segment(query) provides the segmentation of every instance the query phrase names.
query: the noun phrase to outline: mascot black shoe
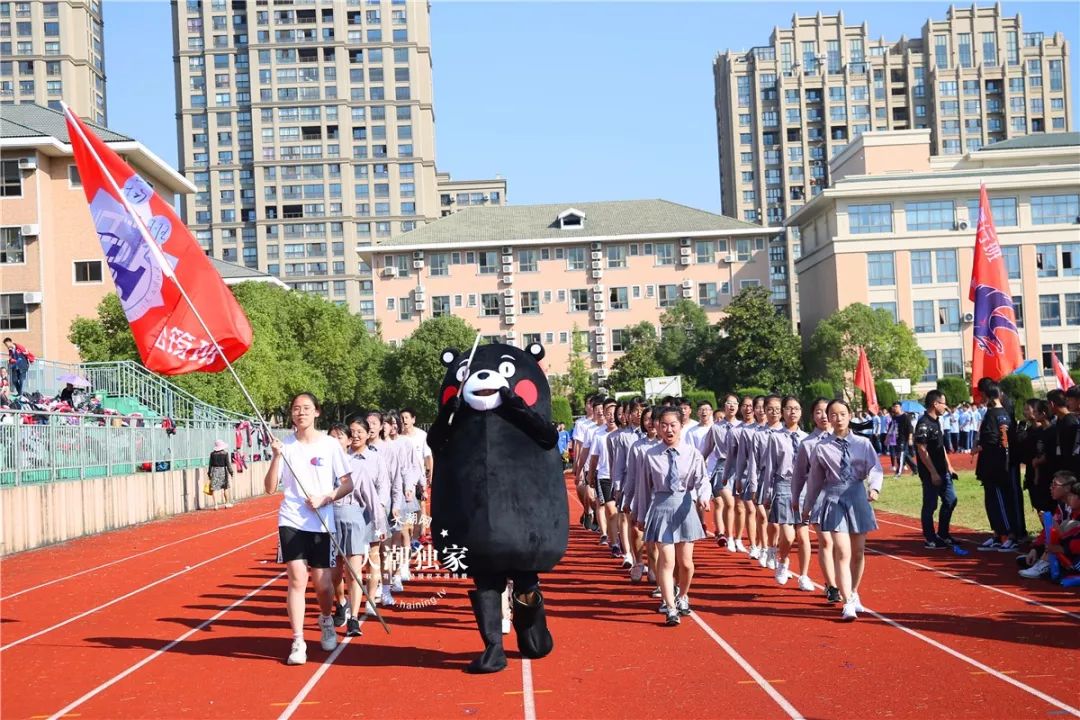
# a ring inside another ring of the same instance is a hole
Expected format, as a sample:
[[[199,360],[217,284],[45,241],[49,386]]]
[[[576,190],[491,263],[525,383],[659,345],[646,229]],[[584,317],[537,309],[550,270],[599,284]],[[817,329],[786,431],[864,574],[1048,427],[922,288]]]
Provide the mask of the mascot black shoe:
[[[501,633],[501,595],[510,579],[513,583],[513,623],[522,656],[536,659],[551,653],[554,643],[548,628],[538,574],[552,570],[567,550],[569,512],[561,458],[557,450],[557,433],[551,421],[550,388],[539,362],[544,356],[543,346],[533,343],[524,350],[505,344],[480,345],[471,357],[449,348],[441,357],[448,370],[440,392],[440,411],[427,436],[435,460],[432,487],[432,536],[441,554],[446,550],[458,553],[476,587],[469,597],[486,650],[469,666],[469,672],[496,672],[506,666]]]

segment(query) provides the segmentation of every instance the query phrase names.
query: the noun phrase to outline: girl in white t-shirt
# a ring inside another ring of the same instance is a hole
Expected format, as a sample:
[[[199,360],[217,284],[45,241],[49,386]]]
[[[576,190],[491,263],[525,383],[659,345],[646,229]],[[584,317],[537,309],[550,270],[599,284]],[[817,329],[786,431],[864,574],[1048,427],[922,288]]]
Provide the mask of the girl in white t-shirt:
[[[283,440],[275,439],[271,445],[273,457],[264,479],[265,492],[273,494],[280,484],[284,493],[278,515],[279,539],[279,561],[286,563],[288,578],[287,609],[294,640],[286,663],[293,665],[304,664],[307,658],[303,630],[309,569],[320,609],[319,621],[322,649],[331,652],[338,644],[332,615],[333,599],[332,568],[334,561],[334,550],[330,532],[334,525],[333,502],[350,494],[354,490],[348,459],[338,441],[314,428],[322,408],[311,393],[300,393],[291,401],[290,412],[295,431]]]

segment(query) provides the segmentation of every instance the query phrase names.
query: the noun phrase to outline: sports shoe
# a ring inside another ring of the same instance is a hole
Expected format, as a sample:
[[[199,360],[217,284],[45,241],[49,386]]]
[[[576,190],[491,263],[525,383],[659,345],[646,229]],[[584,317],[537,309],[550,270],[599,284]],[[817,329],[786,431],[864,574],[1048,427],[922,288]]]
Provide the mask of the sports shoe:
[[[861,603],[861,598],[857,592],[853,592],[851,600],[854,604],[857,612],[866,612],[865,608]]]
[[[402,581],[400,577],[394,577],[391,582],[390,589],[391,592],[403,592],[403,588]]]
[[[934,539],[924,543],[924,548],[930,550],[942,550],[947,548],[948,546],[945,542],[939,539]]]
[[[328,652],[334,650],[338,644],[337,632],[334,623],[333,617],[329,615],[325,616],[320,615],[319,620],[321,635],[320,643],[323,650]]]
[[[812,581],[809,577],[810,576],[802,575],[798,579],[798,588],[800,591],[811,592],[815,589],[814,583]]]
[[[630,571],[630,579],[632,583],[640,583],[642,579],[644,572],[644,567],[640,564],[634,564]]]
[[[369,598],[365,606],[366,607],[365,612],[365,617],[377,617],[377,612],[375,609],[373,601]]]
[[[347,600],[338,604],[333,614],[333,622],[335,627],[340,627],[346,624],[346,621],[350,614],[350,605]]]
[[[234,507],[233,503],[230,502],[226,502],[224,505],[225,508],[230,508]]]
[[[587,530],[589,529],[589,525],[587,521],[588,517],[588,513],[583,512],[581,516],[579,521],[583,528]]]
[[[670,612],[676,612],[673,610],[671,610],[667,604],[662,601],[657,610],[658,614],[667,614]]]
[[[1012,538],[1007,538],[1000,546],[997,550],[999,552],[1018,552],[1018,545]]]
[[[680,624],[680,617],[677,611],[668,611],[666,618],[666,625],[671,626],[675,626]]]
[[[662,593],[661,588],[657,587],[650,593],[650,597],[654,598],[658,598],[662,597]]]
[[[831,586],[827,586],[825,591],[827,602],[832,603],[837,603],[842,601],[838,588]]]
[[[506,635],[510,633],[512,626],[512,622],[510,618],[504,617],[501,622],[501,630],[503,635]]]
[[[1031,579],[1043,577],[1048,575],[1050,570],[1050,563],[1045,559],[1041,559],[1030,567],[1019,571],[1019,575],[1022,577]]]
[[[382,590],[381,597],[381,603],[385,606],[392,606],[396,603],[391,593],[391,589],[384,585]]]
[[[759,564],[761,568],[767,568],[769,563],[769,549],[762,547],[757,557]]]
[[[346,624],[346,631],[345,635],[348,637],[357,637],[362,635],[359,619],[355,617],[349,617]]]
[[[777,561],[777,556],[778,550],[774,547],[769,547],[767,553],[767,567],[770,569],[777,569],[778,562]]]
[[[606,535],[602,536],[598,542],[599,545],[608,545],[609,543],[608,539]]]
[[[752,560],[760,558],[761,549],[757,546],[751,546],[748,552],[748,557]]]
[[[688,596],[681,596],[676,599],[676,611],[681,616],[687,616],[691,613],[691,609]]]
[[[729,553],[733,553],[738,552],[738,549],[736,543],[733,539],[729,538],[726,543],[726,548]]]
[[[612,544],[610,547],[610,553],[613,558],[618,558],[623,556],[622,550],[618,544]]]
[[[301,638],[297,638],[292,641],[291,649],[286,661],[288,665],[301,665],[306,663],[307,659],[306,648],[307,650],[306,642]]]
[[[1001,542],[995,537],[990,537],[976,548],[980,551],[996,551],[1001,548]]]
[[[785,585],[789,580],[791,576],[789,569],[788,563],[785,562],[777,565],[774,576],[778,584]]]
[[[841,620],[850,622],[857,619],[857,606],[853,597],[845,602],[843,606]]]
[[[751,552],[747,548],[742,542],[741,538],[735,539],[735,547],[737,552],[746,553]]]
[[[717,545],[722,548],[728,544],[728,537],[724,534],[720,534],[716,536]]]
[[[409,570],[407,565],[404,565],[401,570],[400,576],[400,580],[402,583],[411,581],[411,574]]]

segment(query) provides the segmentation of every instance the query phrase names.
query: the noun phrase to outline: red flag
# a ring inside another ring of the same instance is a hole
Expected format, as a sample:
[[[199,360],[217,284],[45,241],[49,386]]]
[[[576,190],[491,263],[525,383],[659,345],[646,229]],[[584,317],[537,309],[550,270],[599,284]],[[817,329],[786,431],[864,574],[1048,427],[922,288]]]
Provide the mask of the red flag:
[[[863,392],[867,410],[874,414],[879,413],[879,406],[876,395],[876,389],[867,356],[864,348],[860,346],[858,360],[854,380],[855,386]]]
[[[214,372],[225,369],[224,359],[218,353],[214,340],[230,362],[246,353],[252,341],[252,329],[245,314],[209,260],[168,203],[162,200],[140,176],[65,107],[65,115],[73,152],[99,240],[144,365],[151,370],[172,376],[195,371]],[[181,286],[191,300],[186,302]]]
[[[1061,390],[1067,390],[1075,384],[1068,372],[1061,364],[1055,352],[1051,352],[1051,357],[1053,370]]]
[[[1015,310],[1011,298],[1007,270],[994,225],[985,185],[980,187],[980,206],[969,297],[974,303],[973,347],[971,380],[973,397],[978,397],[977,383],[984,377],[998,380],[1014,371],[1022,362],[1020,343]]]

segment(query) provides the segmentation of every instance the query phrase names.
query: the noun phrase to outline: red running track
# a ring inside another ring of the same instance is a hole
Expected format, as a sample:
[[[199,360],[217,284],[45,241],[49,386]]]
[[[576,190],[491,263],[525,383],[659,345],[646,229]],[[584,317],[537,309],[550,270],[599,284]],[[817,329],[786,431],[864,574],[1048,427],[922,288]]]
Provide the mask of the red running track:
[[[1080,596],[1043,582],[1019,581],[1010,554],[926,555],[914,520],[881,514],[881,530],[872,535],[862,602],[872,611],[853,624],[838,623],[839,608],[825,604],[819,594],[776,585],[771,572],[703,540],[696,550],[697,575],[691,593],[695,613],[676,628],[665,627],[645,584],[633,585],[592,533],[572,529],[570,549],[558,570],[542,578],[556,650],[548,659],[523,662],[508,635],[509,668],[493,676],[472,677],[460,671],[481,647],[465,594],[467,580],[415,579],[397,599],[414,606],[386,609],[391,635],[374,623],[331,655],[319,650],[313,610],[309,608],[309,663],[301,668],[283,665],[289,644],[281,567],[274,563],[276,499],[262,498],[226,511],[199,513],[6,558],[0,564],[0,714],[4,718],[237,718],[489,718],[938,717],[1005,718],[1080,717]]]

